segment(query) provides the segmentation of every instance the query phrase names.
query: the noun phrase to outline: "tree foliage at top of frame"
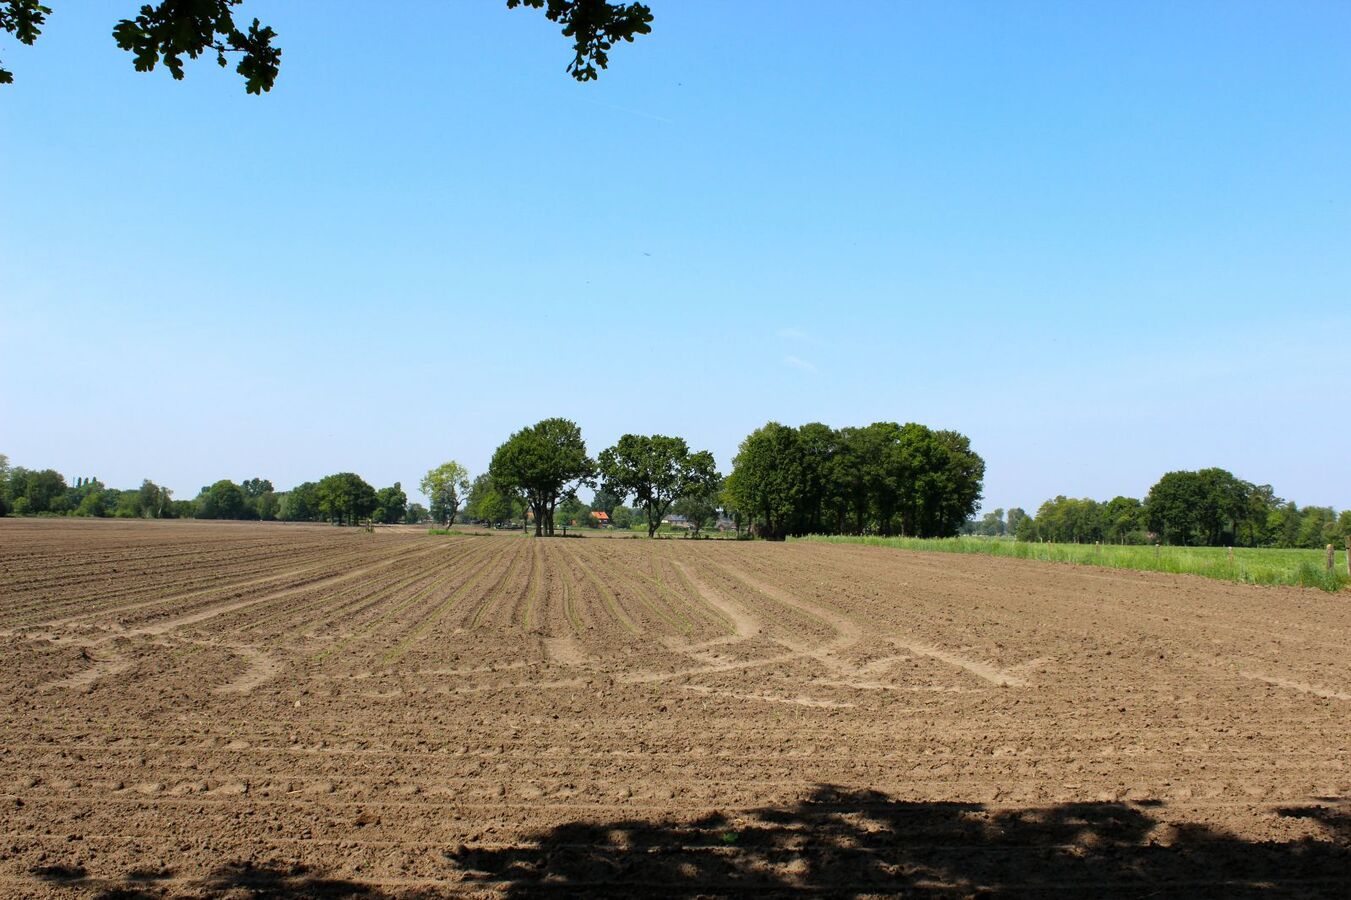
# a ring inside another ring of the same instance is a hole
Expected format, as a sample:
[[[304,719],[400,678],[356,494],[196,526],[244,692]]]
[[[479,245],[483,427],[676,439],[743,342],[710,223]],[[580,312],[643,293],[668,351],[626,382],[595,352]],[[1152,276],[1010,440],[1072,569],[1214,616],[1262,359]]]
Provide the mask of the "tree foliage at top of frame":
[[[184,78],[184,60],[212,54],[221,67],[227,66],[232,55],[240,55],[234,70],[244,78],[246,92],[257,95],[272,90],[279,72],[282,50],[273,43],[278,34],[255,18],[245,30],[236,24],[234,12],[245,0],[161,0],[142,4],[134,17],[120,19],[111,32],[118,47],[133,54],[135,70],[149,72],[162,63],[176,81]],[[617,41],[632,42],[636,36],[650,33],[653,16],[647,4],[604,0],[507,0],[507,8],[527,7],[544,11],[546,18],[562,26],[562,34],[573,41],[574,56],[566,69],[579,83],[598,79],[598,69],[608,68],[609,52]],[[26,46],[35,44],[52,9],[38,0],[0,0],[0,31],[9,33]],[[13,83],[13,74],[0,64],[0,84]]]
[[[545,10],[546,19],[562,25],[562,34],[573,40],[574,58],[567,67],[567,71],[579,82],[597,80],[597,68],[608,68],[608,53],[617,41],[633,42],[635,35],[650,34],[653,16],[649,7],[642,3],[613,3],[606,0],[506,0],[509,10],[522,6]]]
[[[0,30],[13,35],[22,43],[31,46],[39,36],[47,16],[51,14],[51,8],[34,0],[6,0],[0,6]],[[13,82],[13,74],[0,64],[0,84],[9,84]]]
[[[242,54],[235,69],[245,80],[247,93],[256,94],[271,90],[279,70],[282,49],[272,45],[276,32],[255,18],[245,32],[234,22],[233,9],[244,0],[162,0],[157,4],[143,4],[135,18],[120,20],[113,30],[114,39],[120,48],[133,54],[136,71],[153,71],[161,60],[176,81],[184,78],[183,55],[193,59],[204,54],[214,54],[220,67],[228,66],[228,54]]]

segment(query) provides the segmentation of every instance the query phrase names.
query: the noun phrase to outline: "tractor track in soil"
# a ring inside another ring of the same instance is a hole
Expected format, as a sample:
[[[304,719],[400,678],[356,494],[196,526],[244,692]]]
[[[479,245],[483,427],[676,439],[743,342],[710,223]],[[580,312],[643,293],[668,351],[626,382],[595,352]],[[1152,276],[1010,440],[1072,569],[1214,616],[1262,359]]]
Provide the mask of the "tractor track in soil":
[[[1347,895],[1351,881],[1351,607],[1341,595],[1020,561],[812,544],[433,536],[419,530],[247,524],[0,520],[0,695],[0,897],[280,895],[391,897],[776,893],[885,894]]]

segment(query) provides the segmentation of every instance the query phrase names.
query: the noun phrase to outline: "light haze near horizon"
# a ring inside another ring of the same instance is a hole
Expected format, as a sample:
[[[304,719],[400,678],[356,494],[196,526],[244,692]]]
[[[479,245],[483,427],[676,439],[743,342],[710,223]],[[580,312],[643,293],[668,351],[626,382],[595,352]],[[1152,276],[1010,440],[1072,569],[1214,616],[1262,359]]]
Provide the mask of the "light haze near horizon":
[[[136,4],[60,4],[34,49],[0,37],[0,55],[17,79],[0,93],[0,449],[16,464],[133,487],[148,476],[186,499],[217,478],[269,477],[279,489],[344,469],[415,494],[420,474],[451,457],[479,473],[507,434],[548,415],[576,419],[594,454],[625,432],[676,434],[714,453],[726,473],[741,438],[763,423],[913,421],[964,432],[987,461],[984,507],[1036,507],[1051,496],[1142,496],[1163,471],[1219,465],[1301,503],[1349,507],[1351,328],[1351,6],[1344,3],[914,4],[883,2],[830,5],[653,0],[654,34],[616,48],[598,84],[577,85],[564,72],[570,45],[540,13],[492,2],[346,5],[249,0],[242,11],[276,27],[285,55],[276,89],[260,98],[208,59],[188,64],[186,81],[136,72],[109,32]]]

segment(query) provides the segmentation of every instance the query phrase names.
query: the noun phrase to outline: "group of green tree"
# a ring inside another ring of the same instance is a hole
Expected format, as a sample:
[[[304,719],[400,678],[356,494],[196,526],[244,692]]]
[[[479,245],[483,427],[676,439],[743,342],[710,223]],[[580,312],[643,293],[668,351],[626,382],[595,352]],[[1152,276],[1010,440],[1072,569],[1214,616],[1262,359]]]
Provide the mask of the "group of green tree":
[[[304,482],[285,492],[276,494],[275,520],[298,522],[329,522],[341,525],[353,525],[366,522],[381,524],[415,523],[427,520],[426,510],[416,503],[409,503],[399,481],[386,488],[376,489],[355,473],[343,472],[326,476],[317,482]],[[210,491],[220,487],[232,495],[229,481],[211,486]],[[220,518],[246,518],[242,516],[216,516]]]
[[[378,490],[355,473],[343,472],[325,476],[316,482],[306,481],[284,492],[275,492],[272,483],[265,479],[248,479],[239,484],[226,479],[203,488],[193,503],[192,517],[201,519],[272,520],[294,522],[328,522],[341,525],[418,523],[427,519],[427,511],[419,504],[409,502],[400,482]]]
[[[832,428],[817,422],[793,428],[771,421],[742,441],[724,492],[728,510],[748,524],[754,533],[771,539],[804,534],[871,534],[939,537],[954,536],[976,508],[981,495],[985,465],[963,434],[912,423],[880,422],[861,427]]]
[[[60,515],[131,518],[176,518],[334,522],[338,524],[422,522],[429,514],[419,503],[409,503],[400,483],[378,490],[353,473],[338,473],[278,493],[268,479],[251,478],[237,483],[225,478],[202,488],[193,500],[174,500],[171,490],[146,479],[138,489],[112,489],[95,477],[78,477],[71,483],[54,469],[33,470],[9,465],[7,457],[0,453],[0,515]]]
[[[595,458],[589,456],[578,424],[565,418],[549,418],[513,433],[494,453],[487,472],[471,481],[462,466],[447,470],[445,481],[453,485],[440,505],[426,482],[423,487],[443,521],[450,521],[461,496],[466,518],[494,523],[513,520],[532,522],[536,536],[549,535],[570,524],[596,527],[594,512],[604,512],[614,527],[627,528],[637,519],[645,523],[649,536],[655,535],[667,513],[682,509],[706,509],[712,512],[690,523],[700,528],[717,515],[723,484],[710,451],[691,451],[685,440],[675,436],[626,434]],[[591,505],[583,503],[577,494],[583,486],[597,488]],[[623,505],[631,496],[633,507]]]
[[[603,512],[614,527],[644,526],[651,537],[671,514],[697,534],[725,515],[750,534],[772,539],[807,533],[879,533],[929,537],[955,535],[979,501],[985,464],[962,435],[914,424],[883,423],[837,429],[815,422],[794,429],[771,421],[742,441],[731,474],[724,480],[708,450],[692,450],[682,437],[627,434],[592,459],[576,422],[552,417],[513,433],[494,453],[487,472],[471,480],[467,468],[452,460],[429,471],[420,483],[431,509],[408,503],[400,484],[378,490],[353,473],[338,473],[279,493],[267,479],[221,480],[203,488],[193,500],[178,501],[148,480],[138,491],[112,491],[93,478],[69,488],[58,472],[6,468],[1,512],[334,522],[340,524],[434,521],[448,526],[459,519],[494,523],[531,522],[536,535],[552,535],[560,525],[598,525],[594,512]],[[577,494],[582,487],[596,488],[592,504],[585,504]]]
[[[0,453],[0,515],[61,515],[103,517],[168,518],[183,515],[184,502],[172,500],[172,491],[146,479],[138,489],[121,490],[109,488],[96,477],[77,477],[69,484],[62,474],[52,469],[35,470],[9,465],[6,457]]]
[[[750,434],[741,444],[730,475],[722,479],[708,450],[693,451],[683,438],[660,435],[626,434],[595,458],[589,456],[577,424],[555,417],[518,431],[497,449],[487,472],[470,482],[467,472],[456,472],[466,518],[478,521],[531,520],[537,535],[553,534],[560,524],[595,524],[591,512],[605,512],[614,527],[627,528],[636,520],[653,536],[669,514],[679,515],[695,534],[724,515],[751,534],[772,539],[807,533],[870,533],[940,536],[954,535],[979,501],[985,464],[962,435],[914,424],[876,423],[865,427],[834,429],[816,422],[795,429],[772,422]],[[583,485],[598,488],[590,506],[582,502],[577,493]]]
[[[1319,548],[1329,543],[1342,544],[1351,533],[1351,509],[1338,513],[1329,506],[1300,506],[1277,496],[1271,486],[1249,483],[1218,467],[1165,473],[1142,500],[1121,495],[1105,502],[1059,496],[1042,504],[1033,518],[1017,507],[1007,511],[997,509],[963,525],[963,533],[991,536],[1011,535],[1019,540],[1083,543],[1099,541],[1128,544],[1158,542],[1175,545],[1298,548]]]
[[[553,534],[559,525],[597,525],[593,512],[603,512],[613,526],[624,529],[640,523],[653,536],[669,513],[680,515],[696,534],[725,514],[753,534],[769,538],[808,533],[869,533],[941,536],[954,534],[979,500],[984,464],[964,436],[913,424],[877,423],[861,428],[834,429],[816,422],[793,429],[772,421],[743,440],[731,475],[724,480],[708,450],[692,450],[680,436],[626,434],[592,459],[575,421],[553,417],[514,433],[495,451],[488,471],[471,480],[465,467],[453,460],[429,471],[420,483],[431,509],[409,504],[400,484],[378,490],[353,473],[338,473],[279,493],[267,479],[221,480],[203,488],[193,500],[179,501],[149,480],[135,492],[108,489],[95,479],[81,479],[70,488],[58,472],[6,468],[3,508],[19,513],[70,513],[80,515],[259,520],[397,523],[427,519],[447,525],[461,518],[484,522],[530,521],[536,534]],[[583,486],[597,488],[591,505],[577,495]]]

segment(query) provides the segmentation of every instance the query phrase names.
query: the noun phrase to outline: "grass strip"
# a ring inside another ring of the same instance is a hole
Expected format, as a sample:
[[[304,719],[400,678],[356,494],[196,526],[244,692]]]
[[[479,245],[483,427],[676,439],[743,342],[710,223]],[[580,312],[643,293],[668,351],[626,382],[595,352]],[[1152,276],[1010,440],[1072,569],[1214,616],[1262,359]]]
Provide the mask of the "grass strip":
[[[1346,552],[1337,553],[1333,570],[1326,569],[1325,550],[1260,548],[1234,548],[1232,558],[1225,547],[1140,546],[1136,545],[1042,543],[992,538],[963,537],[935,539],[871,536],[810,535],[789,540],[822,543],[868,545],[915,551],[974,554],[1174,574],[1190,574],[1217,580],[1248,584],[1295,586],[1337,592],[1351,585],[1351,579],[1345,574]]]

